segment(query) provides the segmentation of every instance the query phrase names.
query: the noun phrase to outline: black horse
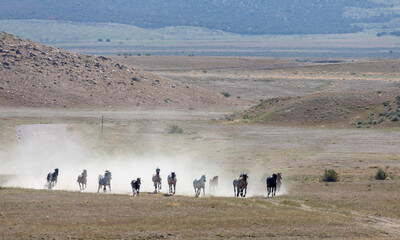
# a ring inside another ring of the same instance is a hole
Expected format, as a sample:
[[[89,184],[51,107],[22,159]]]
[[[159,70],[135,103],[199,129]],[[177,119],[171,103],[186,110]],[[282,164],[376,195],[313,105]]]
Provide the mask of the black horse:
[[[131,185],[133,193],[133,195],[134,197],[136,193],[138,197],[139,195],[140,188],[141,182],[141,178],[137,178],[137,180],[133,180],[131,181]]]
[[[47,178],[48,188],[51,189],[54,187],[57,182],[58,178],[59,170],[57,167],[53,173],[48,173]]]
[[[272,176],[267,178],[266,181],[268,194],[268,198],[271,192],[272,193],[271,197],[275,196],[277,184],[277,178],[278,178],[277,174],[273,174]]]

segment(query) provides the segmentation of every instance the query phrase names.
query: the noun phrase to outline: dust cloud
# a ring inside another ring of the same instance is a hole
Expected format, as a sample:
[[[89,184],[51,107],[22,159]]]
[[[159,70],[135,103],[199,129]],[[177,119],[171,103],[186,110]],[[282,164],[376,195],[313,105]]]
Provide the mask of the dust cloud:
[[[17,157],[4,162],[0,162],[0,175],[12,176],[2,185],[6,187],[16,187],[38,189],[48,189],[46,177],[49,172],[53,172],[56,167],[60,170],[57,185],[52,189],[72,191],[79,191],[77,177],[85,168],[88,172],[87,187],[83,192],[98,192],[98,177],[108,170],[112,172],[111,193],[126,194],[131,194],[130,182],[138,177],[142,178],[141,192],[154,192],[154,186],[151,179],[157,167],[161,169],[162,185],[161,193],[168,194],[167,175],[174,171],[177,176],[177,184],[176,195],[194,196],[193,180],[200,178],[202,174],[206,174],[206,196],[212,195],[234,197],[232,181],[236,176],[232,172],[206,160],[197,159],[189,154],[179,153],[173,157],[164,155],[156,152],[138,155],[133,154],[114,156],[99,156],[92,154],[90,150],[83,147],[70,133],[66,124],[33,124],[31,125],[20,125],[16,127],[19,146]],[[259,169],[248,172],[250,177],[247,196],[266,196],[265,178],[262,182],[262,173]],[[209,181],[212,177],[219,175],[219,183],[218,190],[210,192]],[[285,194],[287,191],[284,185],[278,195]],[[101,187],[100,193],[104,193]]]

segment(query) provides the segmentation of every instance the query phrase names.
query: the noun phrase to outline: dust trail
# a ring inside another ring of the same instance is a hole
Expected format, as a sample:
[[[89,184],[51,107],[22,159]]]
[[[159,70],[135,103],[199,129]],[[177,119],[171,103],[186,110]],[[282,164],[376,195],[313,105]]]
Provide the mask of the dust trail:
[[[40,189],[47,189],[45,176],[56,168],[60,169],[58,184],[54,189],[75,191],[79,191],[77,176],[86,168],[88,172],[88,188],[84,191],[91,192],[98,192],[98,176],[108,170],[112,172],[112,178],[111,183],[112,193],[131,194],[130,180],[142,177],[141,192],[153,192],[154,188],[151,178],[158,166],[161,170],[162,184],[162,192],[167,194],[168,190],[167,178],[168,174],[173,171],[177,173],[177,194],[193,196],[194,192],[192,183],[194,179],[200,178],[202,174],[206,174],[207,178],[206,187],[206,194],[210,195],[208,180],[214,176],[219,175],[219,185],[218,192],[213,192],[212,195],[221,196],[233,196],[233,188],[232,181],[237,176],[218,165],[210,162],[205,159],[197,159],[189,154],[179,153],[172,157],[156,152],[139,155],[132,154],[115,156],[105,156],[97,157],[76,140],[69,131],[67,124],[36,124],[32,125],[21,125],[16,127],[19,144],[19,156],[12,160],[0,165],[0,174],[15,175],[4,185],[10,187],[18,187]],[[266,195],[265,185],[259,170],[254,170],[249,172],[250,179],[249,184],[248,196]],[[284,188],[280,193],[285,193]]]

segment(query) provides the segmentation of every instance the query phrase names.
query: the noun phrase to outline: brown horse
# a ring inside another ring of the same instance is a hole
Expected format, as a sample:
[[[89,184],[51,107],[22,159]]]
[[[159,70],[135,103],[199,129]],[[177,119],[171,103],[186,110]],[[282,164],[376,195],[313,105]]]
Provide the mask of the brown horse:
[[[209,186],[210,188],[210,192],[217,192],[218,190],[218,176],[214,176],[211,180],[210,178]]]
[[[171,194],[175,194],[176,190],[176,183],[177,181],[175,172],[171,172],[170,176],[169,174],[167,179],[168,181],[169,189],[169,193]],[[172,192],[172,188],[173,186],[173,190]]]
[[[156,169],[156,173],[157,174],[153,175],[152,180],[154,184],[155,190],[154,192],[156,193],[160,191],[161,189],[161,183],[162,179],[160,175],[160,169],[158,168]]]
[[[132,192],[133,190],[133,195],[134,197],[136,193],[138,197],[139,195],[140,188],[141,182],[141,178],[137,178],[136,180],[132,180],[131,182]]]
[[[78,182],[80,189],[80,190],[84,190],[87,186],[87,170],[83,170],[82,174],[78,176],[77,182]]]
[[[239,193],[241,197],[245,197],[247,192],[248,178],[249,178],[247,174],[241,174],[239,178],[238,178],[233,181],[234,191],[234,196],[239,197]]]

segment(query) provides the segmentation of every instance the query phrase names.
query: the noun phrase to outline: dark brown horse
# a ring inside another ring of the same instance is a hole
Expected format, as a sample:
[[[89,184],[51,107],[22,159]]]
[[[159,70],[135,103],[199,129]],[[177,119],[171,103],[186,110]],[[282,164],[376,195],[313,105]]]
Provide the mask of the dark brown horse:
[[[238,178],[233,181],[234,191],[234,195],[237,197],[239,197],[239,193],[241,197],[245,197],[247,192],[248,181],[248,177],[249,178],[247,174],[241,174],[239,178]]]
[[[59,170],[57,167],[53,173],[48,173],[47,177],[48,189],[52,189],[56,184],[58,179],[59,171]]]
[[[133,195],[134,197],[136,193],[138,197],[139,195],[140,188],[141,182],[141,178],[137,178],[136,180],[132,180],[131,182],[132,192],[133,190]]]
[[[266,180],[268,195],[269,198],[270,193],[272,197],[275,196],[276,192],[277,182],[278,175],[277,174],[273,174],[273,175],[267,178]]]

